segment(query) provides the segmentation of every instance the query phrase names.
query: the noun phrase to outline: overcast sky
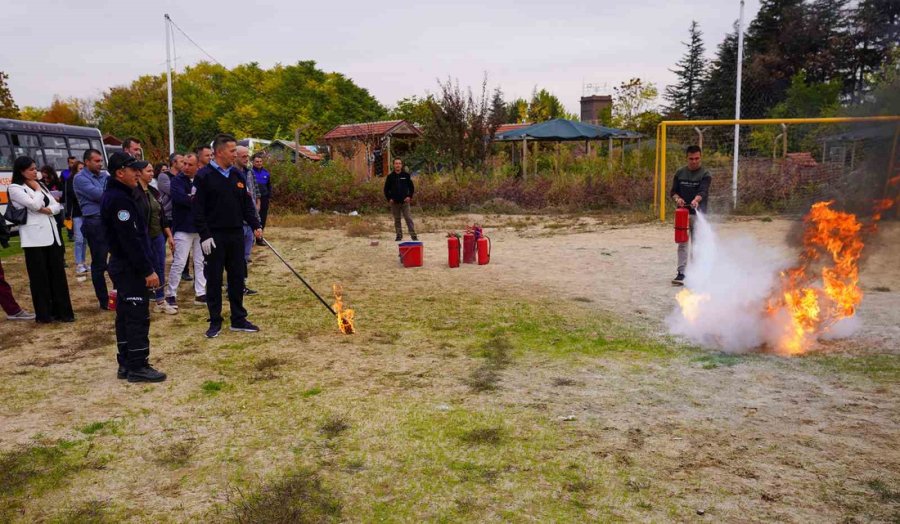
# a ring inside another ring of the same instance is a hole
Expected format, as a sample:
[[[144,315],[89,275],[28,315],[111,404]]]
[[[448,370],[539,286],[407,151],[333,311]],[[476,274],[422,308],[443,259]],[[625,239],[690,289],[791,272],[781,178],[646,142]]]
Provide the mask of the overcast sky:
[[[314,59],[323,70],[340,72],[371,92],[381,103],[391,108],[402,97],[436,91],[436,78],[457,77],[463,86],[477,86],[486,72],[490,86],[500,86],[507,99],[529,96],[535,86],[548,89],[562,100],[570,112],[577,113],[584,83],[607,84],[607,92],[623,81],[636,76],[656,83],[660,90],[674,78],[669,69],[682,56],[690,20],[698,20],[710,58],[739,15],[739,0],[633,0],[557,1],[457,0],[450,2],[363,2],[355,0],[320,2],[201,0],[124,2],[120,1],[0,0],[5,21],[0,36],[0,69],[10,74],[9,85],[17,105],[48,106],[54,95],[98,98],[108,87],[127,84],[141,75],[165,71],[164,12],[168,14],[187,34],[227,68],[254,60],[264,66]],[[205,57],[179,33],[176,44],[178,69]],[[745,20],[751,20],[758,10],[759,0],[746,0]]]

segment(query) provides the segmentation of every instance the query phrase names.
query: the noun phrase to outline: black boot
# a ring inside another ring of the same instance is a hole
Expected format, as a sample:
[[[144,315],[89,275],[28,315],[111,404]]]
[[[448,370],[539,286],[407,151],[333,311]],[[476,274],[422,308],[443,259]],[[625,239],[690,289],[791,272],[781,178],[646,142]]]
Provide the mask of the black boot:
[[[119,365],[117,372],[117,379],[126,379],[128,375],[127,367],[126,369],[123,365]]]
[[[398,242],[402,240],[402,234],[397,234],[394,240]]]
[[[161,382],[167,379],[166,374],[156,370],[150,366],[147,365],[138,369],[128,371],[127,380],[130,382]]]

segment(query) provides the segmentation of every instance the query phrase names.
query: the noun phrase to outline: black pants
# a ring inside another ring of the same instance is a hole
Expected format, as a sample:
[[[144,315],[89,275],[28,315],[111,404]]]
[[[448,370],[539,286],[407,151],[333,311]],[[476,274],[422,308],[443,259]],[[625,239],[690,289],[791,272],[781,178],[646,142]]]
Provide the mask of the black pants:
[[[54,243],[49,246],[24,248],[26,267],[30,283],[32,298],[37,322],[50,322],[54,320],[68,320],[75,319],[71,303],[64,264],[64,252],[63,247]]]
[[[243,306],[243,294],[245,274],[244,241],[243,230],[242,229],[212,231],[212,236],[216,245],[215,249],[204,259],[204,269],[207,282],[206,288],[208,309],[211,323],[222,323],[222,294],[223,270],[227,272],[228,296],[231,311],[230,318],[233,326],[247,317],[247,313]]]
[[[124,367],[129,370],[136,370],[147,365],[149,354],[149,332],[150,324],[149,299],[150,293],[145,284],[144,278],[131,272],[125,271],[115,273],[114,281],[117,285],[117,300],[115,325],[117,345],[117,359],[119,366]]]
[[[91,255],[91,277],[96,296],[101,307],[106,307],[108,303],[108,290],[105,277],[108,267],[109,250],[104,227],[98,214],[91,216],[84,216],[83,221],[82,232],[88,244]]]
[[[269,206],[270,198],[269,196],[265,196],[260,198],[260,205],[259,214],[261,225],[264,229],[266,226],[266,224]]]

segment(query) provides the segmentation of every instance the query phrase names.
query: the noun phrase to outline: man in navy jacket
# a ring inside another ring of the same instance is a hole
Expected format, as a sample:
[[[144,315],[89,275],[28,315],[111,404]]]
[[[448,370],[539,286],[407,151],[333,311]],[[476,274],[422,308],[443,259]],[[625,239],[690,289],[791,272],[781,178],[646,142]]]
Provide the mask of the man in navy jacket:
[[[192,205],[194,194],[194,180],[197,172],[198,160],[197,156],[193,153],[183,156],[182,171],[170,181],[170,194],[172,202],[172,225],[175,247],[166,290],[166,300],[169,305],[177,307],[177,292],[188,258],[188,254],[192,254],[194,269],[194,289],[195,295],[194,304],[199,305],[206,305],[207,301],[206,288],[207,284],[203,269],[204,259],[200,243],[200,237],[194,224]]]
[[[202,252],[206,258],[207,302],[210,318],[210,326],[205,336],[213,339],[220,333],[222,325],[222,290],[223,270],[227,272],[231,327],[231,331],[256,332],[260,329],[247,320],[247,312],[243,306],[245,270],[243,235],[243,223],[247,222],[251,227],[257,240],[262,239],[262,229],[251,197],[246,189],[246,179],[241,171],[232,168],[237,147],[235,138],[230,135],[220,134],[213,140],[213,157],[209,164],[198,172],[194,184],[196,189],[193,204],[194,223],[200,236]]]

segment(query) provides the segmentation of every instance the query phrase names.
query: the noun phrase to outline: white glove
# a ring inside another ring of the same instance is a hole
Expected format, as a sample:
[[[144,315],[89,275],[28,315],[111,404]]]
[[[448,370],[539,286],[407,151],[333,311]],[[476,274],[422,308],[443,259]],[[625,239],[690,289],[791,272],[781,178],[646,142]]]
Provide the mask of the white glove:
[[[201,249],[204,255],[207,256],[216,248],[216,245],[213,238],[209,238],[201,242]]]

